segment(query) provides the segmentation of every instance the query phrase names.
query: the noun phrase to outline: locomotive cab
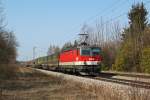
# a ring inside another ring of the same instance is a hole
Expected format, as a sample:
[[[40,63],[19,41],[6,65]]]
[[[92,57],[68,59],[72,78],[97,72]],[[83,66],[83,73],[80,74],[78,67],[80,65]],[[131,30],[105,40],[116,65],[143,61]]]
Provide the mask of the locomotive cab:
[[[88,65],[92,65],[90,66],[94,65],[97,65],[101,62],[102,58],[101,53],[101,49],[97,47],[81,47],[80,50],[80,60],[83,61],[85,61],[83,62],[87,64]]]
[[[80,47],[79,51],[80,50],[79,60],[80,64],[78,65],[82,66],[83,71],[86,72],[95,72],[93,73],[98,72],[99,72],[101,68],[100,69],[101,60],[102,62],[101,49],[98,47],[90,47],[86,46],[84,47]]]

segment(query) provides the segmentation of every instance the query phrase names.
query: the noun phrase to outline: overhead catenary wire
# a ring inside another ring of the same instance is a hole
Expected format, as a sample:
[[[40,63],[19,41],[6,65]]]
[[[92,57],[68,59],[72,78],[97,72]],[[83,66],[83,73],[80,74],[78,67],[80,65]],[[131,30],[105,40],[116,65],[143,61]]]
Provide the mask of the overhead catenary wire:
[[[127,11],[125,12],[124,12],[121,14],[110,19],[107,20],[102,24],[106,24],[115,20],[123,16],[128,14],[128,11]],[[146,5],[149,3],[150,3],[150,0],[147,1],[143,3]],[[95,17],[97,17],[96,15]]]
[[[128,14],[128,11],[122,13],[121,14],[109,19],[102,23],[104,24],[101,25],[105,25],[115,20],[117,20],[117,19],[122,17]],[[101,15],[106,13],[108,10],[108,8],[105,12],[104,9],[102,13],[98,12],[95,16],[90,17],[86,20],[84,21],[87,22],[93,20],[101,14]],[[150,0],[147,0],[147,1],[143,3],[146,5],[150,3]],[[109,10],[113,10],[111,9],[116,5],[114,4],[119,4],[115,2],[112,6],[113,7],[109,7],[112,8]],[[72,32],[76,34],[80,32],[80,30],[76,30],[78,31]],[[134,1],[134,5],[136,2],[138,1]],[[81,29],[81,24],[79,25],[80,27]],[[125,0],[126,2],[128,1],[126,0]],[[124,2],[121,3],[124,4]],[[72,39],[69,40],[72,41]]]
[[[106,20],[103,24],[103,25],[113,21],[123,16],[128,14],[128,11],[127,11],[125,12],[124,12],[121,14],[110,19]],[[150,0],[147,1],[143,3],[146,5],[149,3],[150,3]]]
[[[121,2],[120,3],[121,0],[117,1],[119,0],[116,0],[114,3],[103,9],[99,12],[93,16],[86,19],[86,21],[85,19],[83,23],[78,25],[76,28],[79,28],[77,29],[81,28],[81,24],[82,26],[84,22],[88,22],[91,21],[97,17],[101,15],[102,16],[103,15],[104,17],[104,15],[109,13],[106,13],[110,10],[111,11],[117,8],[116,5],[120,4],[119,5],[125,4],[123,3],[127,1],[125,0],[124,0]],[[78,31],[70,32],[68,33],[76,33],[74,34],[79,33],[80,30],[76,30]],[[68,40],[70,41],[73,39]],[[112,19],[111,18],[111,20],[112,20]],[[75,38],[75,37],[74,36],[74,38]]]
[[[111,11],[117,8],[115,6],[120,3],[121,0],[118,1],[118,0],[112,4],[111,7],[108,8],[108,7],[105,8],[93,16],[89,18],[86,20],[85,21],[85,22],[88,21],[95,19],[97,16],[102,15],[100,16],[104,15],[103,16],[108,13],[106,12],[110,10]],[[123,0],[123,2],[121,2],[123,5],[124,1],[125,1],[127,0]],[[116,8],[113,8],[114,7]]]
[[[121,0],[118,1],[119,0],[115,0],[117,1],[115,2],[107,7],[103,9],[96,14],[90,17],[83,21],[83,23],[78,25],[79,26],[76,28],[81,28],[81,25],[83,25],[84,22],[88,22],[93,20],[97,17],[100,16],[104,16],[104,15],[109,13],[106,13],[110,10],[111,11],[117,8],[115,6],[119,4],[120,4],[120,3]],[[121,1],[121,4],[123,4],[125,3],[123,2],[127,0],[124,0],[123,1],[122,3]],[[113,8],[114,7],[116,8]]]

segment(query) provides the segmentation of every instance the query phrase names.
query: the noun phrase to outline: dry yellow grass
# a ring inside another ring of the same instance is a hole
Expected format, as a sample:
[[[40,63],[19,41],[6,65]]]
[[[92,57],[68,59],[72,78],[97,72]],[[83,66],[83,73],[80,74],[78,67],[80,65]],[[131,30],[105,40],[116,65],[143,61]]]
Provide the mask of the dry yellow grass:
[[[77,84],[71,83],[73,82],[68,82],[62,78],[64,77],[56,77],[48,76],[44,74],[25,68],[23,68],[23,67],[18,69],[17,74],[20,77],[13,79],[5,80],[1,80],[0,83],[0,100],[2,99],[3,100],[96,100],[96,95],[91,92],[86,91],[83,89]]]
[[[63,76],[53,77],[55,76],[49,76],[30,69],[31,68],[20,67],[17,71],[18,78],[6,80],[1,80],[0,83],[0,100],[150,100],[149,93],[150,92],[145,92],[145,95],[141,95],[139,91],[139,88],[130,88],[127,92],[126,90],[127,94],[125,98],[124,98],[122,93],[118,90],[105,86],[101,86],[87,85],[80,83],[76,83],[72,81],[66,80],[65,79]]]

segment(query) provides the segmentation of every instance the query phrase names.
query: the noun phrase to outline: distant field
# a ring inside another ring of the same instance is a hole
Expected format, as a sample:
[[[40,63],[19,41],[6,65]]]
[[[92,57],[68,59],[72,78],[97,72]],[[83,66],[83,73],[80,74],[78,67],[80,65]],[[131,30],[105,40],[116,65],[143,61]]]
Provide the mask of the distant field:
[[[87,91],[83,89],[78,85],[76,84],[72,84],[71,82],[67,82],[62,78],[64,77],[53,77],[41,74],[42,73],[36,73],[38,72],[25,68],[19,68],[17,72],[17,73],[19,77],[15,79],[5,80],[0,80],[0,100],[96,100],[98,99],[96,95],[91,91]]]

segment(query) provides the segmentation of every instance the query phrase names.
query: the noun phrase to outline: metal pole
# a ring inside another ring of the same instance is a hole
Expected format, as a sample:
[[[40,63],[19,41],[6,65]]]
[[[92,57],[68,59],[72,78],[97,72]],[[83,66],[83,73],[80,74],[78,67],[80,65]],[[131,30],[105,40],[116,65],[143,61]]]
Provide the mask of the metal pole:
[[[35,64],[35,51],[36,47],[33,47],[33,64]]]
[[[48,53],[46,51],[46,65],[48,69]]]

